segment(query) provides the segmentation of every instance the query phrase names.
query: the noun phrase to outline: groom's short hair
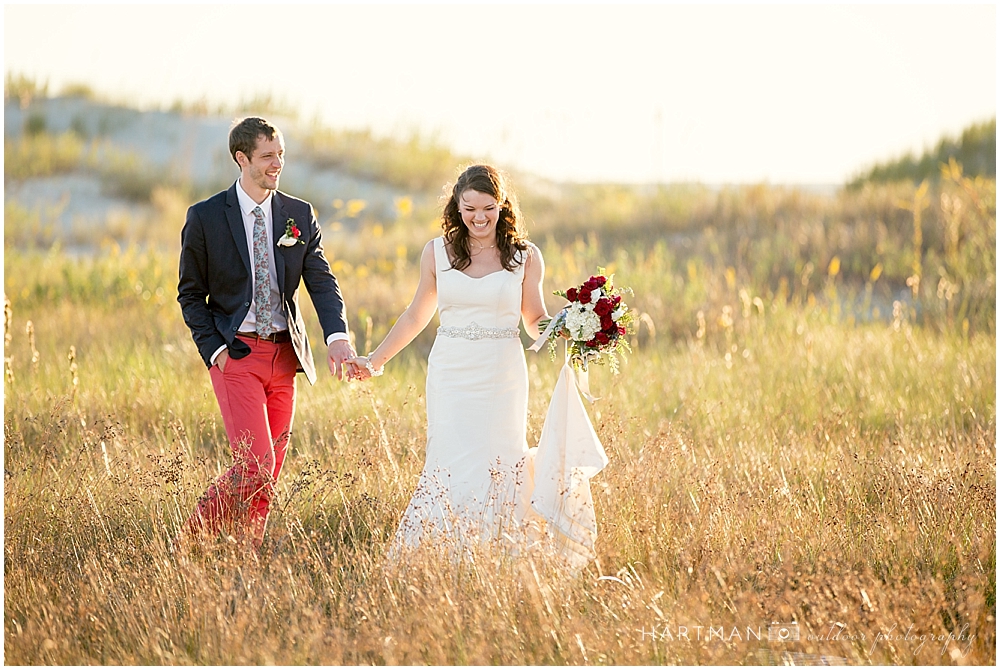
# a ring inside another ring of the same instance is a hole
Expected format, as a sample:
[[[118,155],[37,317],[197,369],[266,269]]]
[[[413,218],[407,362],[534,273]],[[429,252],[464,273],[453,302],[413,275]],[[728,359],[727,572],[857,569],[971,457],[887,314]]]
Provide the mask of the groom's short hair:
[[[256,147],[258,137],[264,136],[268,141],[281,136],[281,132],[273,125],[265,119],[258,117],[247,117],[243,119],[235,121],[229,133],[229,147],[233,160],[238,163],[236,156],[237,151],[243,152],[248,158],[252,158],[253,152]]]

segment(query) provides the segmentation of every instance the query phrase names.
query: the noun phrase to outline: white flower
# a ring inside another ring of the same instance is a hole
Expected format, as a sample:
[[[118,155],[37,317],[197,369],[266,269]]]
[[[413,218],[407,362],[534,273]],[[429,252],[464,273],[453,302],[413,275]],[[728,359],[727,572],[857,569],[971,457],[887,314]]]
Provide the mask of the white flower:
[[[626,312],[626,308],[623,303],[616,309],[612,312],[611,316],[613,320],[617,322]]]
[[[587,305],[579,307],[575,306],[568,309],[566,316],[565,323],[570,335],[574,340],[585,341],[591,340],[600,330],[600,317],[591,310],[586,309]]]
[[[290,235],[285,234],[276,242],[280,246],[289,247],[293,246],[298,243],[298,240]]]

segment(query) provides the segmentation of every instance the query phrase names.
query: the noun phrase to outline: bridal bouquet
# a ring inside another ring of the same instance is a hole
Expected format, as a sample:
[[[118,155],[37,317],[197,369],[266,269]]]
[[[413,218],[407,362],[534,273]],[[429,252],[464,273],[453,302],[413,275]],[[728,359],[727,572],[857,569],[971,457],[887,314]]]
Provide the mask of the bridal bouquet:
[[[618,357],[631,350],[624,336],[633,331],[634,314],[622,300],[622,293],[633,294],[630,288],[616,288],[613,284],[613,277],[605,277],[603,268],[598,268],[598,275],[591,277],[580,286],[553,293],[567,299],[570,303],[548,323],[542,336],[536,344],[536,348],[547,338],[551,354],[555,357],[556,341],[561,337],[568,338],[568,355],[573,366],[585,371],[590,363],[602,364],[607,360],[613,373],[618,373]]]

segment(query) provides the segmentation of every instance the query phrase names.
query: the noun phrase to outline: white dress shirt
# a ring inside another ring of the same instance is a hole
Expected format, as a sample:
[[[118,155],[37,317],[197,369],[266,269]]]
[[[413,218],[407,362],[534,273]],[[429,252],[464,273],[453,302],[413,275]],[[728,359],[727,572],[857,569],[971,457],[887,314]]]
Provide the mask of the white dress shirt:
[[[256,218],[253,212],[258,207],[262,210],[267,241],[266,250],[270,288],[271,313],[274,332],[288,330],[287,321],[281,307],[281,297],[277,281],[277,273],[273,253],[274,243],[272,227],[272,214],[271,207],[273,192],[269,191],[267,197],[258,205],[243,189],[238,179],[236,185],[237,196],[243,220],[252,272],[254,265],[253,234]],[[238,329],[242,332],[256,332],[256,298],[252,297],[249,312]]]
[[[254,255],[253,248],[253,230],[256,220],[253,210],[259,206],[263,213],[267,242],[267,258],[271,292],[272,324],[276,332],[288,329],[287,319],[281,308],[281,299],[277,281],[277,273],[273,253],[274,247],[271,204],[273,192],[269,191],[264,201],[258,204],[245,192],[238,179],[235,185],[239,204],[243,220],[252,272]],[[256,332],[256,300],[252,296],[250,308],[238,331],[243,332]],[[349,340],[347,333],[333,333],[327,339],[327,345],[336,340]],[[224,344],[212,356],[209,361],[214,365],[219,354],[227,348]]]

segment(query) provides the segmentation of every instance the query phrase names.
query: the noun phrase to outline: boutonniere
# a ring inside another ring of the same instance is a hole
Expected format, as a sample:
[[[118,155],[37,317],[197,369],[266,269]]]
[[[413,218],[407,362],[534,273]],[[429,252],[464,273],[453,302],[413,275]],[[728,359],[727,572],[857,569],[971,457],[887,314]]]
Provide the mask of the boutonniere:
[[[301,232],[295,224],[294,218],[289,218],[286,223],[285,232],[283,236],[278,240],[277,244],[280,246],[291,247],[298,243],[302,242],[300,239]]]

